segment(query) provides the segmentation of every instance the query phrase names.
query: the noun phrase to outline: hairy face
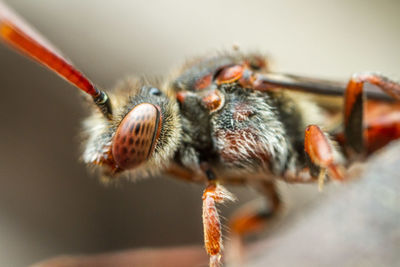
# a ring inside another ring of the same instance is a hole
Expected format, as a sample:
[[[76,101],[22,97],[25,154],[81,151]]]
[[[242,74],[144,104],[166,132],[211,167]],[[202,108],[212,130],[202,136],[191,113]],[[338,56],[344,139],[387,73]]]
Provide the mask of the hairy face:
[[[178,113],[178,108],[175,100],[170,93],[161,90],[156,87],[148,85],[144,85],[144,81],[132,79],[125,81],[118,85],[114,91],[110,93],[110,98],[112,99],[115,112],[112,121],[107,120],[99,114],[95,112],[87,119],[84,122],[84,146],[83,161],[91,165],[101,165],[103,174],[110,175],[121,172],[127,173],[131,176],[145,176],[156,173],[161,169],[167,165],[172,158],[180,141],[180,121]],[[126,161],[133,164],[128,164],[122,166],[115,157],[126,152]],[[127,132],[127,136],[118,136],[122,130],[131,126],[132,130]],[[120,144],[114,144],[117,142],[124,146],[117,155],[116,149]],[[152,118],[152,112],[159,115]],[[154,82],[146,82],[146,84],[157,84]],[[134,151],[141,147],[143,151]],[[157,120],[157,126],[153,120]],[[150,127],[153,123],[155,127]],[[132,114],[136,112],[141,114]]]

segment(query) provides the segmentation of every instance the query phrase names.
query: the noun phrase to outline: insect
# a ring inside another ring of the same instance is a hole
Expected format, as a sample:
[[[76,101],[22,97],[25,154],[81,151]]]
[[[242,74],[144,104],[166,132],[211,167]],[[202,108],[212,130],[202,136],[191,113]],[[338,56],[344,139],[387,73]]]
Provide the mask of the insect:
[[[113,179],[121,175],[146,176],[161,172],[168,173],[189,181],[203,182],[207,185],[203,195],[203,219],[206,251],[210,256],[210,266],[219,266],[221,261],[222,241],[221,227],[216,204],[234,199],[221,184],[251,184],[262,192],[271,204],[269,210],[247,210],[232,220],[231,227],[233,234],[242,235],[258,227],[280,207],[280,201],[275,189],[274,180],[283,179],[289,182],[318,182],[322,184],[327,177],[343,181],[345,174],[344,168],[358,155],[370,153],[400,136],[399,104],[390,102],[391,98],[399,99],[400,85],[380,75],[369,73],[354,76],[347,86],[344,113],[344,138],[340,133],[342,129],[323,124],[330,115],[326,114],[313,102],[293,91],[301,90],[317,94],[339,95],[344,93],[346,86],[341,84],[295,76],[274,74],[269,70],[267,61],[260,55],[235,52],[191,60],[168,78],[161,81],[145,81],[133,79],[122,82],[116,89],[107,93],[99,89],[41,37],[24,24],[5,7],[0,6],[0,35],[4,41],[58,74],[91,96],[95,105],[91,116],[85,120],[85,133],[83,159],[87,164],[98,169],[102,175]],[[369,102],[366,108],[363,87],[365,81],[377,85],[385,92],[369,91],[367,96],[381,101]],[[340,142],[341,147],[335,147],[318,125],[323,126]]]

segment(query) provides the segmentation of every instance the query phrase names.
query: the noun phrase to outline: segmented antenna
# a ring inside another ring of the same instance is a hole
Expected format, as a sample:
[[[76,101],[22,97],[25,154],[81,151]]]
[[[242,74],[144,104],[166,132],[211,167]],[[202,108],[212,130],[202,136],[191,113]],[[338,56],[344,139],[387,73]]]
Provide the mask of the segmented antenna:
[[[112,109],[110,100],[107,94],[95,87],[93,83],[83,74],[55,48],[45,39],[2,2],[0,0],[0,39],[12,47],[26,56],[43,65],[57,74],[78,88],[92,96],[95,104],[99,107],[102,113],[110,120],[112,116]]]

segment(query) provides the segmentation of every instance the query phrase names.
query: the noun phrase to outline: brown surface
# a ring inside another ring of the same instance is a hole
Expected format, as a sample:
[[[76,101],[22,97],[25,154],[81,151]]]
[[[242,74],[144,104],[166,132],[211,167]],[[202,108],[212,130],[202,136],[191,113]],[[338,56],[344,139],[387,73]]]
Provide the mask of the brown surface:
[[[120,252],[104,254],[93,256],[82,256],[72,257],[62,256],[33,265],[32,267],[108,267],[112,266],[125,267],[139,266],[143,267],[147,267],[151,266],[155,267],[159,266],[166,267],[177,267],[200,266],[207,266],[208,262],[208,257],[200,247],[182,247],[180,248],[156,249],[142,249]]]

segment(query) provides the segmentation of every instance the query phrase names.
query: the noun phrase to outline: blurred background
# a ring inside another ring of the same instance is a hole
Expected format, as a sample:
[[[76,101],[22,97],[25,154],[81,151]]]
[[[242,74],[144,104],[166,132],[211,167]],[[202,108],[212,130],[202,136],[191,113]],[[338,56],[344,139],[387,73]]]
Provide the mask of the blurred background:
[[[164,75],[190,57],[239,45],[242,50],[257,50],[270,54],[275,70],[318,77],[346,80],[354,71],[375,70],[400,78],[400,1],[395,1],[283,1],[151,1],[39,0],[35,1],[9,0],[4,1],[39,30],[96,83],[104,88],[111,88],[118,79],[133,74]],[[201,206],[202,186],[180,182],[167,177],[158,177],[131,183],[122,180],[119,186],[104,187],[79,161],[80,154],[79,133],[81,122],[86,113],[77,90],[58,77],[0,44],[0,126],[0,262],[2,266],[24,266],[43,259],[62,254],[78,254],[111,251],[130,248],[196,244],[202,243]],[[282,195],[288,207],[286,213],[298,212],[309,203],[323,197],[314,186],[281,184]],[[244,188],[230,188],[241,200],[223,209],[223,213],[226,218],[240,205],[256,197],[251,190]]]

